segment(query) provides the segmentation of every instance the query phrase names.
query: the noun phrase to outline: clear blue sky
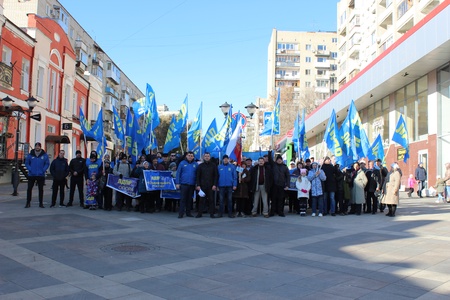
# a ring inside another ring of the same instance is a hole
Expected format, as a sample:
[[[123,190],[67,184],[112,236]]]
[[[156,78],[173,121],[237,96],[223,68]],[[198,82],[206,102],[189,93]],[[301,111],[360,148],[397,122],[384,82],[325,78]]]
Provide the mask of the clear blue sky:
[[[233,104],[233,112],[240,111],[246,113],[244,107],[258,97],[266,97],[267,67],[267,50],[273,28],[285,31],[336,31],[336,12],[338,0],[282,0],[278,1],[268,0],[241,1],[233,0],[224,1],[206,0],[141,1],[60,0],[61,3],[83,28],[88,32],[133,82],[145,93],[146,82],[154,88],[157,105],[165,104],[172,110],[178,110],[187,93],[189,97],[188,111],[190,120],[194,118],[201,102],[203,101],[203,129],[206,130],[213,118],[217,118],[218,126],[222,124],[223,116],[218,106],[226,101]]]

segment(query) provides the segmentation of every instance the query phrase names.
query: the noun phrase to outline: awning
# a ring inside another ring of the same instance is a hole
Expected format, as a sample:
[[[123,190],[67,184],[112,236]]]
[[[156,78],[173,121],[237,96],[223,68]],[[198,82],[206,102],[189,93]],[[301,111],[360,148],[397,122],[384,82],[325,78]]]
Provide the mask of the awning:
[[[68,136],[62,135],[50,135],[45,138],[46,143],[47,142],[50,142],[62,144],[70,144],[70,140]]]
[[[86,140],[87,142],[92,141],[96,141],[94,138],[86,136]],[[80,139],[80,140],[84,140],[85,139],[85,135],[82,133],[81,132]]]

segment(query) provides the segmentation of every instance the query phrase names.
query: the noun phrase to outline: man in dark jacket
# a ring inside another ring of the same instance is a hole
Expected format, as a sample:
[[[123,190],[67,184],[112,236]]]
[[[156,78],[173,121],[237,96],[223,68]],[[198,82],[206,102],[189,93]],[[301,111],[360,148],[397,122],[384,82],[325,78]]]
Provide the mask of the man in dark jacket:
[[[380,170],[376,169],[374,169],[374,162],[371,160],[369,160],[368,165],[368,167],[365,173],[368,180],[368,182],[365,189],[366,191],[366,209],[365,213],[370,213],[375,214],[377,210],[378,204],[378,199],[375,195],[375,191],[379,188],[380,176]]]
[[[209,213],[211,218],[215,218],[215,199],[214,194],[216,190],[216,186],[218,170],[216,165],[211,159],[210,153],[205,152],[203,156],[203,162],[199,166],[197,170],[196,181],[196,190],[198,191],[202,190],[205,195],[204,197],[199,197],[200,204],[198,212],[196,218],[202,217],[202,213],[205,208],[206,201],[208,201],[208,207]]]
[[[324,191],[323,195],[324,199],[324,204],[325,206],[323,210],[325,215],[330,211],[331,216],[335,216],[335,210],[336,206],[335,195],[337,189],[336,176],[336,170],[331,163],[331,159],[327,156],[324,160],[324,164],[322,165],[322,169],[325,173],[326,179],[324,183]]]
[[[39,207],[44,208],[43,201],[43,188],[45,181],[45,174],[50,165],[48,156],[46,152],[41,148],[41,143],[37,142],[34,149],[30,151],[30,154],[26,157],[25,164],[28,171],[28,181],[27,196],[27,200],[25,208],[29,208],[31,200],[32,194],[32,189],[37,181],[39,192]]]
[[[273,181],[273,177],[272,170],[268,164],[266,164],[264,158],[260,157],[258,160],[258,164],[251,169],[251,183],[249,188],[253,193],[253,201],[252,216],[255,217],[257,216],[258,207],[259,207],[260,198],[262,198],[263,212],[264,217],[269,218],[268,207],[268,194],[270,193]]]
[[[415,171],[415,178],[418,182],[418,188],[417,195],[421,198],[423,198],[422,194],[422,190],[423,190],[425,186],[425,182],[427,178],[427,173],[424,167],[422,162],[421,161]]]
[[[284,211],[286,192],[284,191],[288,190],[290,182],[290,175],[288,167],[283,163],[282,155],[277,155],[275,163],[269,155],[269,161],[271,162],[273,175],[272,198],[271,211],[270,216],[277,214],[281,217],[285,217]]]
[[[59,188],[60,194],[60,201],[59,206],[61,207],[65,206],[64,201],[65,194],[64,190],[66,183],[66,178],[69,174],[69,166],[67,160],[64,156],[66,151],[60,150],[59,154],[57,158],[53,160],[50,166],[50,172],[53,178],[52,193],[52,201],[51,208],[55,207],[58,190]]]
[[[70,180],[70,184],[69,201],[67,207],[73,206],[73,200],[76,187],[78,189],[80,205],[82,208],[84,205],[84,179],[83,181],[86,166],[86,162],[84,158],[81,157],[81,151],[77,149],[76,153],[76,157],[71,160],[69,166],[70,173],[71,175]]]

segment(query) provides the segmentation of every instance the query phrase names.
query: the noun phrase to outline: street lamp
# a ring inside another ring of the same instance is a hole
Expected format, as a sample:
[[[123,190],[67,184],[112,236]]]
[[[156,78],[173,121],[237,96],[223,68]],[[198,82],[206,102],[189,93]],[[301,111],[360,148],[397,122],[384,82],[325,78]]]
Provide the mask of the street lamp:
[[[12,106],[15,101],[8,96],[0,100],[3,104],[5,112],[9,112],[11,117],[13,117],[13,112],[17,113],[15,116],[17,120],[16,135],[15,145],[14,162],[15,168],[12,174],[13,196],[18,196],[18,186],[20,182],[19,177],[19,164],[18,153],[19,149],[20,127],[20,120],[26,112],[31,113],[34,108],[36,107],[38,100],[32,96],[26,100],[29,108],[28,110],[24,109],[20,106]],[[41,120],[41,114],[37,114],[29,117],[39,121]]]
[[[245,108],[250,116],[250,118],[251,120],[253,116],[257,109],[258,109],[260,108],[251,102],[250,104],[245,107]]]
[[[231,107],[231,105],[226,102],[225,103],[219,106],[221,108],[222,112],[223,113],[226,118],[229,112]]]

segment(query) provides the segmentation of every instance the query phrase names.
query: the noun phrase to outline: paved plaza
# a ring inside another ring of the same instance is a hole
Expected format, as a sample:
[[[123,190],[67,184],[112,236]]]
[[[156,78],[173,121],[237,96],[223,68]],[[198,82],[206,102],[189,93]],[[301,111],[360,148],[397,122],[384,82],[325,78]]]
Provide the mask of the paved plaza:
[[[93,211],[81,209],[78,205],[68,208],[50,208],[50,180],[45,187],[45,210],[38,207],[36,187],[30,209],[25,209],[26,184],[20,184],[18,197],[10,196],[12,189],[10,185],[0,185],[0,299],[450,299],[450,204],[435,204],[436,198],[405,198],[405,192],[395,218],[389,218],[380,213],[375,215],[310,217],[287,214],[287,218],[275,217],[202,219],[189,218],[177,219],[177,213],[164,212],[151,214],[121,211]]]

